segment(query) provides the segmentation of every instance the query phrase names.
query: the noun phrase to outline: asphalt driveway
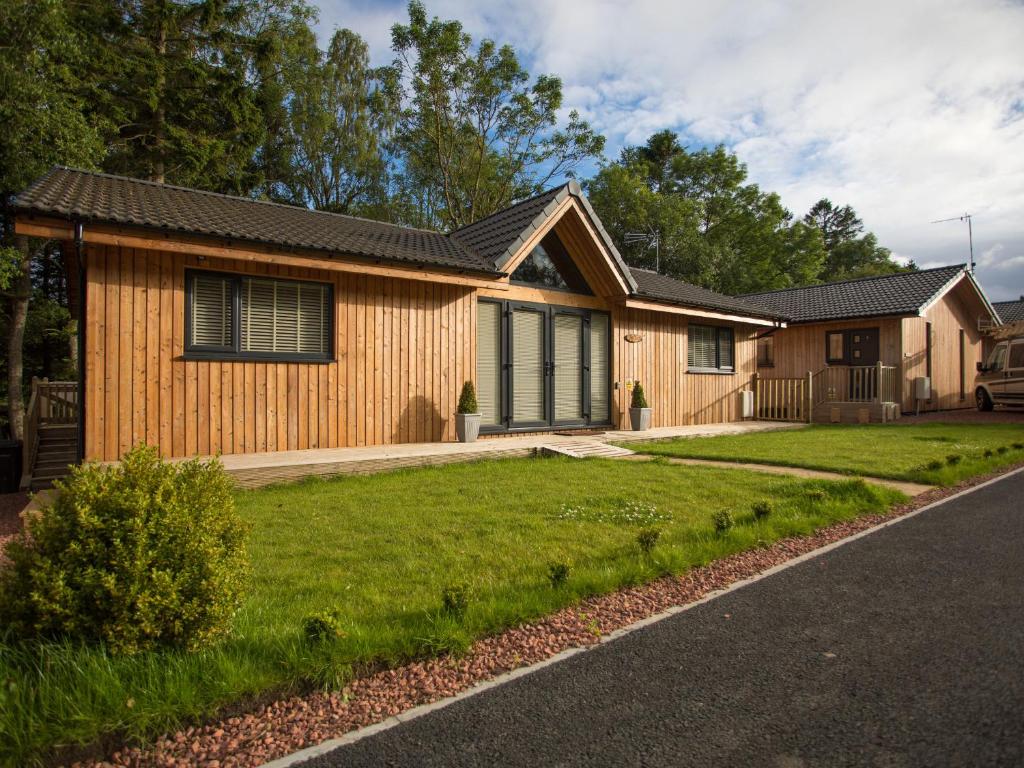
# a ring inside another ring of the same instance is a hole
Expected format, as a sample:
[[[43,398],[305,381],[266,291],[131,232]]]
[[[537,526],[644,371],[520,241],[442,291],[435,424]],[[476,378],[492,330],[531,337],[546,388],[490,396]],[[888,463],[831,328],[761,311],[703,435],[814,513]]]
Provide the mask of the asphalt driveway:
[[[1024,766],[1024,480],[1023,472],[618,640],[309,761],[305,768],[344,766],[603,766],[760,765],[771,766],[866,765],[883,766]]]

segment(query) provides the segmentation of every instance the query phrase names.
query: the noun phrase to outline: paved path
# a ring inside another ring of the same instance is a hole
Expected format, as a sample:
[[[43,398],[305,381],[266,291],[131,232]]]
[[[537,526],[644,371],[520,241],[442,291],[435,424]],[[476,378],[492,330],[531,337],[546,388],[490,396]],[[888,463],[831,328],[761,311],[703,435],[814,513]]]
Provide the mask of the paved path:
[[[337,750],[305,764],[309,768],[344,766],[660,766],[757,765],[781,767],[840,765],[915,766],[1024,766],[1024,577],[1024,473],[1019,473],[610,643]]]
[[[872,484],[892,488],[912,498],[934,488],[934,486],[890,479],[794,467],[754,463],[670,457],[635,454],[629,457],[620,457],[636,460],[662,458],[670,463],[688,465],[740,469],[782,475],[786,475],[812,479],[835,480],[843,481],[858,478]]]

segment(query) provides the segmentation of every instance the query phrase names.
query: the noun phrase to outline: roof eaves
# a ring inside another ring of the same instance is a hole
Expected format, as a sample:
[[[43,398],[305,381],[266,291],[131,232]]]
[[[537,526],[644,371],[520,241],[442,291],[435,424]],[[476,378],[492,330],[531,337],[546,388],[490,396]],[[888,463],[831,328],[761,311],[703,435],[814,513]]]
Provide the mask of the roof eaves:
[[[608,233],[604,228],[600,219],[583,193],[579,183],[571,179],[567,185],[569,193],[575,196],[580,202],[616,264],[619,268],[620,273],[624,279],[630,292],[636,293],[638,287],[636,281]]]
[[[669,298],[664,296],[638,290],[633,294],[638,298],[685,309],[692,309],[702,311],[708,311],[745,317],[789,323],[790,320],[788,316],[757,307],[743,308],[728,308],[706,304],[699,304],[692,301],[685,301]]]
[[[925,301],[916,310],[919,316],[923,316],[926,311],[936,302],[964,278],[968,273],[965,265],[961,265],[961,270],[955,274],[945,283],[941,286]]]

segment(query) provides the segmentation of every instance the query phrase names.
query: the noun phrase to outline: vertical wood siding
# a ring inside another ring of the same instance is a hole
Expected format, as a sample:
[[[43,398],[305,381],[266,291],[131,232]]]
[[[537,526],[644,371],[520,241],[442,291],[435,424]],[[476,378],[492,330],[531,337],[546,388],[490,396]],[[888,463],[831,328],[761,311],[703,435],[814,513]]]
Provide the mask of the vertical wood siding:
[[[441,283],[432,284],[371,276],[192,257],[161,252],[91,245],[87,249],[86,454],[88,459],[115,460],[136,443],[158,444],[164,456],[204,455],[447,440],[454,439],[453,415],[460,386],[475,369],[476,296],[472,288]],[[330,282],[335,288],[335,362],[324,364],[184,360],[184,270],[188,267]]]
[[[755,326],[733,325],[735,339],[735,374],[687,374],[687,348],[688,318],[682,315],[618,308],[613,312],[614,360],[614,378],[620,384],[613,394],[613,409],[616,421],[622,428],[628,428],[629,393],[624,385],[629,381],[641,380],[652,414],[652,426],[672,426],[735,421],[741,419],[740,392],[750,388],[755,366]],[[638,334],[642,340],[634,343],[626,342],[625,335]]]
[[[785,378],[806,376],[808,372],[816,373],[826,366],[825,344],[827,332],[859,328],[879,328],[879,355],[884,365],[899,365],[901,360],[900,318],[865,318],[861,320],[791,326],[774,332],[774,366],[761,368],[760,372],[763,376]],[[864,365],[872,365],[879,361],[866,361]]]
[[[974,383],[976,376],[976,363],[983,360],[984,340],[977,323],[977,303],[966,286],[961,285],[949,292],[926,312],[926,317],[905,318],[902,322],[903,348],[908,355],[904,359],[904,386],[903,409],[909,411],[915,408],[913,378],[927,375],[926,344],[927,323],[932,323],[932,401],[921,404],[923,410],[941,410],[974,407]],[[960,399],[961,358],[959,333],[961,328],[965,331],[964,366],[964,400]]]

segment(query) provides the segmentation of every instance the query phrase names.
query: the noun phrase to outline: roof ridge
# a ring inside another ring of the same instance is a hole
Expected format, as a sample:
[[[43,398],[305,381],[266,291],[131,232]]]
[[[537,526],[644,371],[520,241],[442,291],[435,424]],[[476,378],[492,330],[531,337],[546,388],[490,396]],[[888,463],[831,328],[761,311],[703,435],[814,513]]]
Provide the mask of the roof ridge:
[[[482,218],[451,231],[446,234],[450,237],[470,228],[487,221],[487,220],[499,215],[505,214],[510,211],[558,190],[570,186],[568,181],[560,185],[556,186],[514,203],[504,208],[498,210]]]
[[[736,297],[762,296],[773,295],[794,291],[825,287],[835,285],[840,285],[873,280],[884,280],[902,276],[917,275],[945,270],[955,269],[962,271],[966,269],[967,263],[947,265],[925,269],[893,273],[885,275],[872,275],[842,280],[811,284],[767,291],[736,294]]]
[[[448,237],[447,234],[438,230],[416,227],[347,214],[340,213],[239,195],[233,195],[192,187],[188,187],[98,171],[86,170],[69,166],[56,165],[36,182],[41,181],[55,170],[62,170],[85,175],[130,182],[159,189],[168,189],[211,197],[270,206],[338,218],[365,222],[393,228]]]

